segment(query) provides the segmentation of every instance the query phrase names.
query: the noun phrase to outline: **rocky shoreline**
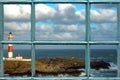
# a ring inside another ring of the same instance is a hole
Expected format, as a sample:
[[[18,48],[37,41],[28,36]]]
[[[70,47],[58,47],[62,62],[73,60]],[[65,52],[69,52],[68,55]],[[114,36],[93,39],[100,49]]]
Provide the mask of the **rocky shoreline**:
[[[72,58],[47,58],[45,59],[40,59],[36,60],[36,75],[34,76],[40,76],[38,75],[46,76],[50,75],[55,76],[57,76],[61,74],[64,75],[74,76],[78,76],[82,74],[85,71],[80,69],[84,69],[85,67],[85,61],[80,59]],[[9,74],[9,76],[25,76],[23,75],[31,76],[31,62],[29,61],[15,61],[8,60],[4,61],[4,70],[5,74]],[[91,61],[91,65],[90,65],[92,69],[94,69],[98,70],[102,68],[103,69],[109,69],[110,65],[109,63],[102,61]]]

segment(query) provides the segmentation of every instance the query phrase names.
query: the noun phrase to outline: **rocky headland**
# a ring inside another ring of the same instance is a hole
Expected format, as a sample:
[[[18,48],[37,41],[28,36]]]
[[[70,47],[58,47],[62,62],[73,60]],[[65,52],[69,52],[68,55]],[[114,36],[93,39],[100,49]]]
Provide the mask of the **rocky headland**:
[[[36,63],[36,76],[42,75],[44,76],[51,75],[58,76],[59,74],[68,75],[74,76],[78,76],[83,72],[85,71],[81,69],[84,69],[85,67],[85,61],[80,59],[72,58],[46,58],[44,59],[37,59],[35,65]],[[4,70],[5,74],[9,74],[11,76],[25,76],[23,75],[31,76],[31,61],[19,61],[5,60],[4,63]],[[110,65],[109,63],[102,61],[91,61],[91,65],[90,65],[92,69],[94,69],[98,70],[102,68],[103,69],[109,69]]]

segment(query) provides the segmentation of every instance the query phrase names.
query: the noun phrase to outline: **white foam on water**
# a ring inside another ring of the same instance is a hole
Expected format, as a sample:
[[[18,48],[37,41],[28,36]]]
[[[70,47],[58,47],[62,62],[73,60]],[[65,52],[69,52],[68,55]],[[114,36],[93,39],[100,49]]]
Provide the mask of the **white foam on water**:
[[[109,68],[112,70],[117,70],[118,69],[117,64],[110,62],[111,67]]]
[[[91,69],[91,76],[94,77],[109,77],[107,76],[111,77],[115,77],[117,74],[117,65],[115,63],[111,62],[108,64],[112,65],[108,68],[110,69],[98,69],[100,70]]]

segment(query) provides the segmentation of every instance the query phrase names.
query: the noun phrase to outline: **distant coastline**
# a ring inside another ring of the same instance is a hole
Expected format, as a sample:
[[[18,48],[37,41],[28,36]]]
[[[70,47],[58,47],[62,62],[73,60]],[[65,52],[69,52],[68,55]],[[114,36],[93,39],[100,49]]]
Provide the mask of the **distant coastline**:
[[[43,58],[56,58],[54,57],[69,58],[73,57],[76,58],[85,59],[85,50],[83,49],[61,49],[63,50],[59,49],[50,49],[52,50],[48,49],[36,49],[35,53],[35,57],[36,59]],[[117,56],[117,50],[115,49],[91,49],[91,53],[90,55],[91,59],[90,57],[91,61],[93,58],[94,60],[97,59],[97,61],[100,56],[102,61],[103,60],[107,62],[115,62],[116,64],[117,60],[116,62]],[[29,49],[14,49],[13,53],[14,55],[13,57],[18,55],[19,54],[25,58],[31,58],[31,50]],[[7,57],[8,55],[8,51],[6,50],[4,50],[4,57]],[[112,57],[111,59],[111,55],[113,55]]]

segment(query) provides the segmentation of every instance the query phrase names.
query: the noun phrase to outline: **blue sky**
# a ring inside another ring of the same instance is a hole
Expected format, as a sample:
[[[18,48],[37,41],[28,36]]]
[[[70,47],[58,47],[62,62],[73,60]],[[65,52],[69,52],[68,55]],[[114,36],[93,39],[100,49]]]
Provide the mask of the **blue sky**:
[[[85,39],[85,13],[85,5],[83,4],[37,4],[35,8],[36,8],[36,27],[35,36],[36,40],[58,40],[79,41],[77,40],[84,41]],[[96,40],[100,41],[107,40],[116,40],[117,28],[117,14],[116,5],[114,4],[94,4],[92,5],[91,6],[91,11],[90,15],[91,23],[91,36],[92,40]],[[4,40],[7,40],[7,36],[9,32],[12,32],[14,36],[14,40],[30,40],[30,14],[31,14],[30,10],[30,5],[17,5],[13,4],[15,5],[5,5],[4,8],[4,27],[5,25],[4,34]]]

